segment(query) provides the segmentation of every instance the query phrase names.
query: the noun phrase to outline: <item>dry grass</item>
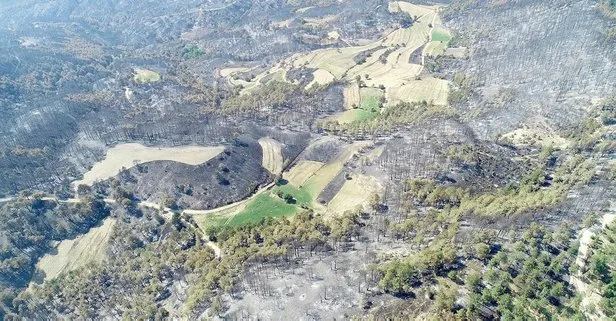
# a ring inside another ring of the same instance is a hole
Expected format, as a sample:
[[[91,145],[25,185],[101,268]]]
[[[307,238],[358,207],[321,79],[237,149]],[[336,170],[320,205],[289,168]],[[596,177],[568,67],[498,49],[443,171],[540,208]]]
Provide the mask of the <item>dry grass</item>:
[[[314,8],[317,8],[314,6],[309,6],[307,7],[303,7],[296,10],[295,9],[295,13],[304,13]]]
[[[282,173],[283,167],[283,163],[282,148],[281,144],[277,141],[270,138],[262,138],[258,141],[261,146],[263,151],[263,155],[262,166],[275,175]]]
[[[501,139],[518,146],[553,146],[561,149],[565,149],[570,145],[570,141],[560,136],[541,118],[535,118],[530,120],[527,124],[523,124],[522,127],[502,135]]]
[[[326,70],[321,69],[317,69],[317,70],[313,72],[313,81],[309,83],[306,87],[306,90],[310,88],[314,85],[327,85],[331,83],[335,80],[335,78],[331,73]]]
[[[131,101],[133,96],[133,92],[129,87],[125,87],[125,97],[129,102]]]
[[[341,37],[338,31],[329,31],[327,37],[331,40],[337,40]]]
[[[445,80],[431,77],[427,77],[419,80],[411,80],[406,84],[399,87],[390,89],[387,94],[387,99],[391,105],[400,102],[419,102],[424,101],[438,105],[443,106],[447,105],[447,101],[449,90],[449,83]]]
[[[338,19],[338,15],[330,15],[319,18],[304,18],[305,25],[311,26],[314,27],[322,27]]]
[[[301,187],[307,179],[311,177],[318,170],[326,164],[320,162],[312,161],[308,161],[304,160],[299,162],[288,171],[289,172],[284,173],[283,178],[296,187]]]
[[[468,49],[465,47],[459,47],[457,48],[447,48],[445,51],[444,55],[451,56],[452,56],[455,58],[466,58],[468,55]]]
[[[84,174],[83,179],[72,183],[76,187],[81,184],[91,185],[97,181],[108,179],[115,176],[124,168],[130,168],[138,164],[154,161],[173,161],[191,165],[197,165],[205,162],[213,158],[225,150],[223,146],[212,147],[190,146],[184,147],[162,148],[146,147],[140,144],[132,143],[118,145],[108,150],[104,160],[94,165],[91,170]]]
[[[293,21],[292,17],[291,19],[286,20],[273,22],[270,25],[270,27],[277,29],[284,28],[288,28]]]
[[[361,103],[360,88],[358,83],[354,82],[344,89],[343,93],[344,101],[344,109],[346,110],[350,110],[356,107],[359,107]]]
[[[46,281],[57,277],[60,273],[70,271],[86,265],[92,262],[101,262],[105,257],[108,241],[116,221],[113,217],[104,220],[101,226],[92,228],[89,232],[72,240],[66,240],[60,243],[57,247],[57,254],[52,255],[50,254],[45,255],[37,264],[37,268],[44,272]]]
[[[401,11],[408,13],[412,17],[421,17],[435,12],[440,7],[434,6],[416,5],[408,2],[402,1],[393,1],[389,3],[389,12],[396,13]]]
[[[313,200],[316,200],[323,190],[334,178],[351,158],[364,148],[370,145],[370,142],[355,142],[349,146],[333,161],[323,166],[310,177],[304,183],[301,187],[305,189],[312,197]]]
[[[375,177],[357,174],[352,176],[352,179],[347,181],[336,195],[329,203],[327,207],[327,213],[335,215],[344,213],[345,211],[352,210],[359,206],[363,206],[368,203],[369,199],[374,193],[378,193],[381,191],[381,187]]]

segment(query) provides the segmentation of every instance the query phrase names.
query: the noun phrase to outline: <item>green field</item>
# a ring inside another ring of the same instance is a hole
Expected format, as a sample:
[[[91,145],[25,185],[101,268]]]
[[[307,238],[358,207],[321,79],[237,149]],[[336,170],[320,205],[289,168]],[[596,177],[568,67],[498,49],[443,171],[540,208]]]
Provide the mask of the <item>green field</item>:
[[[375,88],[363,88],[360,90],[361,96],[361,104],[360,108],[366,111],[372,112],[380,110],[381,105],[381,100],[383,96],[382,90]]]
[[[358,110],[353,110],[351,114],[352,114],[353,121],[359,121],[373,118],[374,117],[379,113],[367,110],[361,109],[356,109]]]
[[[289,217],[295,215],[300,209],[295,205],[287,203],[276,196],[269,193],[264,193],[251,201],[243,211],[232,217],[224,216],[217,216],[206,219],[206,225],[209,227],[223,226],[232,227],[242,226],[259,223],[263,218],[270,217],[276,218]]]
[[[431,35],[432,41],[438,41],[447,43],[447,42],[451,41],[452,38],[448,33],[436,30],[437,29],[434,29]]]
[[[360,108],[348,110],[343,113],[338,117],[338,121],[344,123],[348,123],[370,119],[375,117],[379,114],[381,107],[381,100],[384,95],[383,91],[377,88],[361,88],[360,94],[361,96],[361,103],[359,107]]]
[[[304,188],[298,188],[290,184],[283,180],[283,183],[279,183],[272,191],[275,196],[279,191],[286,194],[292,195],[296,202],[295,205],[298,206],[303,206],[301,205],[309,206],[313,203],[313,199],[310,193]]]

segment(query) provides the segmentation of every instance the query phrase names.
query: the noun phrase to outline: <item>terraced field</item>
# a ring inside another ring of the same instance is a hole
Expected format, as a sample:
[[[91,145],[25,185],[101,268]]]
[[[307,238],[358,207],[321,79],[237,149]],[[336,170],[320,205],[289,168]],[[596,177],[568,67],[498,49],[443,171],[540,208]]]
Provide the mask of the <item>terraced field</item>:
[[[401,102],[417,102],[426,101],[438,105],[447,105],[448,85],[447,81],[431,77],[424,69],[424,57],[428,55],[433,56],[447,54],[462,58],[465,54],[464,48],[447,48],[453,34],[442,25],[439,15],[440,6],[417,5],[402,1],[396,1],[389,4],[389,11],[393,13],[403,12],[414,18],[414,23],[408,28],[398,28],[385,35],[380,39],[366,45],[321,49],[306,53],[298,53],[276,64],[250,81],[228,80],[234,84],[244,86],[244,93],[248,93],[263,82],[266,76],[278,73],[285,73],[293,69],[305,67],[314,69],[313,79],[306,88],[316,85],[327,85],[335,81],[339,81],[351,83],[344,93],[346,112],[333,120],[345,123],[369,118],[371,114],[361,111],[350,111],[354,105],[359,106],[356,85],[352,83],[358,79],[367,87],[384,88],[386,105],[392,105]],[[327,16],[320,19],[312,19],[308,23],[325,23],[331,20],[333,16]],[[411,56],[421,54],[421,62],[412,62]],[[364,61],[356,61],[360,54],[368,55]],[[284,76],[278,80],[286,80]]]
[[[256,223],[266,217],[280,218],[292,216],[308,208],[325,213],[341,213],[358,205],[364,204],[371,195],[380,191],[375,179],[364,175],[359,175],[348,181],[330,203],[332,207],[319,204],[315,201],[332,180],[337,176],[344,166],[348,162],[364,148],[370,146],[371,142],[356,142],[347,146],[331,161],[327,163],[312,161],[302,160],[283,174],[281,180],[260,190],[250,199],[218,209],[207,211],[184,211],[194,217],[200,227],[205,229],[223,226],[233,227]],[[321,141],[315,141],[309,149],[321,144]]]

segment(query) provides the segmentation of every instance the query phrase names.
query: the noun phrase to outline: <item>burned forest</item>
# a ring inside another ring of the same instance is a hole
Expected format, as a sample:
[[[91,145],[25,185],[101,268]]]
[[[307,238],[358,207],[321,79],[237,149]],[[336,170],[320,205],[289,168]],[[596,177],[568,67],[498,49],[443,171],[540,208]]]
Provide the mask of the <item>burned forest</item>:
[[[0,316],[5,320],[612,320],[616,319],[616,0],[201,0],[166,1],[143,0],[0,0],[0,233]]]

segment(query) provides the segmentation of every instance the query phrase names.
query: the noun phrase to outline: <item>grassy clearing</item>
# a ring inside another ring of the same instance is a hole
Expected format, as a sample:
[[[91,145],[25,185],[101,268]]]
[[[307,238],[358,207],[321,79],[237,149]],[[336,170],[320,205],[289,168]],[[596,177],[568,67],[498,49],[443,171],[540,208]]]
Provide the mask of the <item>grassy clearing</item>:
[[[161,80],[161,75],[153,71],[145,69],[135,68],[134,70],[135,74],[133,78],[134,81],[138,83],[143,83],[141,84],[157,82]]]
[[[313,199],[310,193],[304,188],[299,188],[292,185],[285,181],[283,183],[279,183],[271,192],[276,195],[279,192],[290,195],[295,199],[295,205],[300,206],[304,205],[309,206],[313,203]]]
[[[452,40],[452,36],[445,30],[437,28],[436,28],[432,30],[431,35],[431,40],[434,41],[440,42],[447,43]]]
[[[424,49],[424,54],[428,56],[437,56],[445,54],[447,49],[447,43],[438,41],[432,41],[428,43]]]
[[[444,106],[448,104],[447,100],[449,91],[449,83],[445,80],[431,77],[427,77],[422,79],[410,81],[409,83],[398,88],[392,88],[388,93],[387,100],[391,106],[400,102],[420,102],[425,101],[440,106]]]
[[[225,217],[215,217],[209,223],[220,226],[221,223],[226,226],[233,227],[248,225],[258,223],[264,218],[269,217],[280,218],[293,216],[299,211],[298,207],[292,204],[289,204],[271,193],[265,193],[260,195],[248,204],[244,210],[231,218]]]
[[[361,109],[368,111],[377,111],[381,108],[381,104],[383,95],[383,91],[377,88],[361,88],[360,92],[361,94]]]
[[[335,77],[331,73],[326,70],[320,69],[317,70],[313,72],[313,81],[310,82],[306,87],[306,89],[309,89],[315,85],[321,85],[321,86],[330,84],[331,83],[335,80]]]
[[[537,117],[532,119],[522,126],[522,127],[510,132],[503,134],[500,139],[504,141],[508,142],[517,146],[541,146],[545,147],[550,146],[556,147],[562,149],[568,148],[571,144],[571,142],[557,133],[546,121],[546,120],[540,117]]]

